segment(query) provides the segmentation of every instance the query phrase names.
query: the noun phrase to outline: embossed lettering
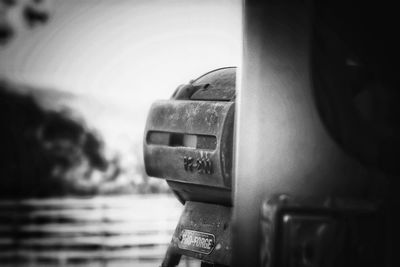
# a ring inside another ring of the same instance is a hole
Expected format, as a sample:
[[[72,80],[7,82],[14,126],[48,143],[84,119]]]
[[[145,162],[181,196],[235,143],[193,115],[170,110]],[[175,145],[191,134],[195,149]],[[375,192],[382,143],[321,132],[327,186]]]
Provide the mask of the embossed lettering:
[[[213,234],[209,233],[200,232],[186,229],[183,229],[181,233],[180,233],[178,246],[179,248],[193,251],[201,253],[208,254],[213,250],[215,243],[215,237]]]
[[[198,173],[211,174],[212,172],[212,162],[207,156],[203,156],[195,160],[194,158],[185,156],[183,159],[184,167],[185,170],[190,172],[197,171]]]

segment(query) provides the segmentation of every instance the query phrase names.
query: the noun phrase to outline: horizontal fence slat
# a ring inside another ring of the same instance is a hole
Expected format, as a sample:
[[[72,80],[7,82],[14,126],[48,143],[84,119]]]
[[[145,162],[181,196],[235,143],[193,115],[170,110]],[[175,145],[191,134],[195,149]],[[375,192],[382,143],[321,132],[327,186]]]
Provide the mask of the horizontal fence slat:
[[[8,257],[45,258],[54,258],[63,260],[68,259],[100,259],[98,258],[107,259],[126,259],[149,258],[156,259],[164,255],[166,250],[167,246],[161,246],[153,247],[150,249],[145,247],[143,248],[137,248],[121,249],[117,251],[106,251],[108,250],[100,251],[82,251],[70,250],[48,251],[35,251],[23,249],[18,250],[11,252],[6,252],[0,251],[0,259]]]
[[[17,205],[29,207],[29,206],[34,207],[51,208],[53,207],[57,209],[87,209],[108,208],[112,209],[125,208],[135,208],[143,206],[144,201],[147,206],[159,205],[162,201],[163,206],[169,206],[174,207],[180,205],[177,199],[172,196],[158,195],[132,195],[130,196],[101,196],[90,198],[56,198],[34,199],[12,200],[0,200],[0,207],[8,207]]]
[[[105,210],[100,209],[92,210],[43,210],[39,209],[27,211],[19,210],[3,210],[0,208],[1,213],[0,215],[0,219],[6,219],[11,217],[19,218],[34,219],[38,217],[57,218],[63,217],[68,218],[80,220],[96,220],[101,217],[103,220],[110,221],[126,220],[128,219],[143,220],[163,218],[168,219],[173,219],[180,216],[180,210],[178,211],[175,207],[175,210],[168,211],[157,208],[149,207],[151,208],[151,212],[144,210],[136,210],[132,209],[120,210]]]
[[[172,196],[143,196],[103,197],[83,199],[65,198],[13,200],[0,200],[0,262],[11,264],[15,263],[19,266],[42,266],[42,263],[56,263],[52,266],[66,266],[65,263],[85,263],[118,261],[123,262],[161,262],[180,216],[183,206]]]
[[[151,235],[137,236],[117,236],[111,237],[101,236],[81,237],[59,238],[55,237],[49,238],[35,238],[19,240],[18,242],[18,246],[31,245],[45,245],[49,246],[56,245],[62,246],[63,245],[70,245],[99,244],[103,246],[114,246],[133,245],[140,246],[138,245],[161,244],[167,244],[171,239],[172,235],[168,233],[168,234]],[[0,239],[0,244],[12,244],[13,239]]]
[[[106,235],[107,234],[119,233],[120,234],[139,234],[142,232],[167,231],[174,229],[177,221],[168,221],[166,222],[136,222],[112,223],[108,224],[106,223],[100,224],[96,223],[90,224],[76,224],[70,223],[66,224],[56,223],[41,225],[33,224],[29,224],[20,226],[10,225],[0,225],[0,231],[11,233],[12,231],[25,232],[36,232],[53,234],[58,233],[75,233],[83,235],[97,233]]]

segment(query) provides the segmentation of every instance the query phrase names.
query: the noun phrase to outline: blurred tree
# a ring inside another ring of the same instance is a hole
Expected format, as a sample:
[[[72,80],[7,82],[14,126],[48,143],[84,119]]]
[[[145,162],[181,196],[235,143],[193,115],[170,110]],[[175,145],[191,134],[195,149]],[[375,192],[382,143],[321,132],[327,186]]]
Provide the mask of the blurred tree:
[[[37,94],[41,92],[41,88],[28,88],[29,93],[25,92],[21,94],[20,86],[6,81],[2,81],[0,76],[0,145],[1,149],[0,158],[0,197],[61,195],[68,194],[86,194],[144,193],[164,193],[169,191],[165,181],[160,179],[149,179],[144,169],[141,151],[141,144],[134,147],[131,155],[123,157],[119,154],[105,156],[103,142],[96,132],[89,130],[83,121],[66,112],[48,110],[36,101],[49,96],[48,92],[44,90],[44,95],[37,97]],[[50,0],[0,0],[0,47],[8,45],[21,29],[31,29],[47,23],[50,18]],[[36,92],[36,99],[32,94]]]
[[[96,193],[98,184],[90,180],[93,170],[106,171],[108,164],[104,156],[102,140],[93,131],[88,129],[83,121],[75,118],[67,112],[47,110],[41,107],[30,94],[22,94],[14,85],[0,81],[0,123],[1,127],[0,136],[0,146],[2,150],[0,154],[0,196],[4,197],[60,195],[73,193],[88,194]]]
[[[48,1],[42,0],[0,0],[0,46],[3,46],[9,43],[9,42],[15,35],[17,31],[18,27],[16,21],[12,21],[10,17],[10,13],[17,11],[17,22],[22,20],[22,24],[29,28],[33,28],[36,26],[44,24],[48,21],[50,16],[49,11],[49,6]]]

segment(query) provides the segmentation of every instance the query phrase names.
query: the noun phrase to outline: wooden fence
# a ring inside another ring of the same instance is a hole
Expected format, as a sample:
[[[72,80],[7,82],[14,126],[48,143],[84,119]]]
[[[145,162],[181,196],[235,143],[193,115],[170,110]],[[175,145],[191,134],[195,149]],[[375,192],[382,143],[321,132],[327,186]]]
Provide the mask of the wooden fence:
[[[159,266],[171,238],[182,209],[181,205],[173,196],[157,196],[101,197],[87,199],[65,198],[14,200],[0,200],[0,266]],[[182,261],[180,266],[195,266],[186,259]]]

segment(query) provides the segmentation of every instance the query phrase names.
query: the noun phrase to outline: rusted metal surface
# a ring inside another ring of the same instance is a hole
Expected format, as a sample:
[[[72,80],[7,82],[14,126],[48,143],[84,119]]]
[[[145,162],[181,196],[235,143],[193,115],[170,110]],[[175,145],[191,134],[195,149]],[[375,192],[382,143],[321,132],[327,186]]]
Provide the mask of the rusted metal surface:
[[[175,181],[184,181],[190,183],[228,188],[231,186],[231,160],[227,161],[227,157],[231,158],[231,150],[227,149],[232,146],[233,122],[234,104],[230,102],[184,101],[165,100],[154,103],[150,111],[147,122],[145,146],[144,151],[144,155],[146,170],[149,175]],[[197,136],[201,146],[201,137],[215,137],[216,145],[215,149],[199,149],[185,146],[185,144],[178,144],[177,146],[171,143],[171,139],[156,143],[150,138],[156,132],[166,133],[170,136],[176,134],[188,134]],[[226,145],[230,141],[230,145]]]
[[[210,84],[212,88],[225,89],[230,90],[235,92],[236,88],[236,67],[227,67],[211,71],[201,76],[193,81],[192,82],[193,85],[208,84]]]
[[[207,262],[229,266],[231,259],[231,226],[230,222],[231,216],[231,207],[219,205],[188,201],[182,214],[173,236],[165,259],[162,266],[175,266],[179,260],[180,255],[184,255],[198,259]]]
[[[235,87],[235,78],[236,68],[223,68],[206,74],[186,85],[178,86],[171,100],[157,101],[152,105],[147,121],[144,140],[144,154],[145,168],[148,175],[165,179],[172,190],[180,201],[185,204],[185,209],[178,224],[162,265],[168,267],[178,265],[182,255],[197,258],[203,262],[202,266],[213,264],[224,266],[230,265],[231,253],[231,244],[230,227],[232,198],[231,194],[232,176],[232,163]]]
[[[216,70],[209,72],[186,85],[182,85],[177,88],[170,100],[157,101],[152,106],[149,113],[146,126],[144,142],[144,157],[146,172],[150,176],[166,179],[172,189],[183,204],[186,200],[231,205],[232,165],[233,135],[235,101],[235,82],[236,68],[230,67]]]
[[[190,99],[194,100],[225,101],[234,101],[236,94],[236,75],[235,68],[225,68],[210,72],[200,77],[192,82],[193,86],[201,86],[200,90],[196,90],[191,96]]]
[[[172,98],[176,100],[193,100],[216,101],[234,101],[236,97],[236,67],[226,67],[211,71],[190,82],[189,84],[183,85],[178,86],[173,95]]]

